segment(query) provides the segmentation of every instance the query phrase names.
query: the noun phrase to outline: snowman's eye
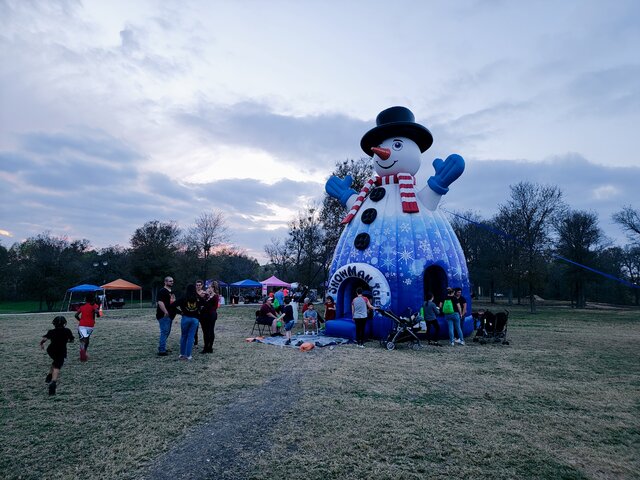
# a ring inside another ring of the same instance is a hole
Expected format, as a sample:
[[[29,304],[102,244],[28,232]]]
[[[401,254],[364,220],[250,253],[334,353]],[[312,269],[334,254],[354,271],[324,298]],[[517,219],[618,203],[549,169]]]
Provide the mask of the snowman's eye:
[[[401,150],[403,147],[403,143],[400,141],[396,141],[392,143],[392,148],[397,151]]]

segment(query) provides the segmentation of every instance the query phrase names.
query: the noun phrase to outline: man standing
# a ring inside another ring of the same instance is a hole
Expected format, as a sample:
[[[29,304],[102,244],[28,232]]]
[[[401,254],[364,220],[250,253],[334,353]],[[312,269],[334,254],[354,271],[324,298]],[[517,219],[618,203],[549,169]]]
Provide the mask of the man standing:
[[[355,323],[356,331],[356,342],[358,347],[364,348],[365,332],[365,328],[368,316],[368,310],[374,311],[373,307],[367,298],[363,296],[362,288],[357,288],[356,292],[357,296],[352,300],[352,316]]]
[[[175,300],[175,296],[172,293],[173,282],[174,282],[172,277],[167,276],[164,280],[164,286],[158,293],[156,316],[159,323],[160,332],[158,350],[158,356],[167,356],[168,352],[166,347],[166,343],[171,331],[172,322],[176,314],[172,309],[171,304]]]

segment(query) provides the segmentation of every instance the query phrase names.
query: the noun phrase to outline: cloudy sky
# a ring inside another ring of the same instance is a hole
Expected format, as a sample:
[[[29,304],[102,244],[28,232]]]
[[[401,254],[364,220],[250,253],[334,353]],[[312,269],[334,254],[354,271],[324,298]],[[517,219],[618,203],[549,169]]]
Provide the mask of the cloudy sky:
[[[325,181],[338,160],[363,156],[358,144],[381,110],[393,105],[406,105],[434,135],[434,146],[424,154],[418,180],[424,182],[432,173],[431,160],[457,152],[465,158],[468,169],[443,200],[446,209],[473,210],[488,218],[508,196],[508,186],[523,180],[559,185],[570,207],[598,212],[603,229],[614,243],[624,243],[624,236],[609,216],[624,205],[640,206],[640,161],[637,150],[640,113],[640,1],[579,0],[516,2],[496,0],[415,1],[190,1],[148,0],[104,1],[0,0],[0,242],[6,246],[45,231],[72,239],[88,238],[96,248],[117,244],[127,246],[134,230],[149,220],[174,221],[186,229],[200,213],[213,209],[225,211],[233,243],[263,261],[263,247],[272,237],[285,236],[287,221],[306,203],[323,198]]]

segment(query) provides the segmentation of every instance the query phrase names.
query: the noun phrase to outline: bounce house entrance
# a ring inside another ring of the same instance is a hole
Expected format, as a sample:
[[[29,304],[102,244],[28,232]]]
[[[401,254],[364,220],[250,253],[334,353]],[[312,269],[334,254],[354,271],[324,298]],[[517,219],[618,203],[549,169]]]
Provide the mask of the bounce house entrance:
[[[351,304],[353,299],[357,296],[356,291],[358,288],[362,288],[363,292],[370,290],[370,286],[362,279],[355,277],[350,277],[343,281],[338,291],[338,298],[336,298],[336,312],[337,318],[352,318]]]
[[[434,302],[438,304],[443,301],[446,293],[446,289],[448,284],[446,272],[442,267],[435,265],[431,265],[425,270],[423,279],[424,281],[424,297],[426,300],[428,292],[434,293]]]

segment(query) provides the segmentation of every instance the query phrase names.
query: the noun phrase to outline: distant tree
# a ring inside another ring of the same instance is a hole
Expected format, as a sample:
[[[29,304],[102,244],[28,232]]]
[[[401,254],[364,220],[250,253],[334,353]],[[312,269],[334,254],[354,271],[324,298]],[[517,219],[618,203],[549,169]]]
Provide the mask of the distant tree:
[[[323,247],[318,260],[321,264],[324,271],[324,278],[327,279],[331,260],[344,226],[340,223],[347,213],[344,206],[335,198],[325,195],[319,213],[319,222],[324,232]],[[363,157],[358,159],[348,159],[337,163],[331,175],[343,178],[349,174],[353,179],[352,187],[357,193],[361,190],[366,181],[373,175],[373,166],[370,157]]]
[[[211,257],[212,269],[215,273],[215,278],[222,280],[228,283],[232,283],[246,279],[257,279],[260,269],[259,263],[255,258],[251,257],[244,252],[230,247],[226,247],[215,252]]]
[[[568,211],[563,216],[558,216],[554,222],[554,226],[557,236],[556,249],[557,253],[575,262],[589,266],[595,265],[598,255],[602,248],[604,239],[604,235],[598,224],[598,217],[594,212],[574,211]],[[587,279],[591,277],[586,269],[571,264],[565,264],[564,268],[565,276],[572,285],[572,295],[577,308],[586,308],[586,289]]]
[[[527,285],[528,294],[530,301],[530,309],[533,314],[536,310],[535,299],[534,295],[542,280],[547,263],[547,252],[551,245],[550,229],[553,216],[560,213],[565,207],[562,201],[562,192],[555,186],[545,186],[528,182],[521,182],[510,187],[511,195],[507,203],[499,206],[499,216],[509,220],[511,230],[507,232],[518,239],[520,248],[522,252],[522,263],[520,267]]]
[[[640,287],[640,245],[628,245],[623,248],[623,254],[621,260],[622,268],[622,272],[626,279],[637,286]],[[634,301],[635,305],[640,305],[640,288],[635,288],[633,290]]]
[[[490,224],[501,235],[496,235],[486,248],[484,259],[489,265],[492,280],[500,285],[501,289],[506,291],[509,305],[513,303],[514,294],[517,298],[517,303],[521,305],[521,285],[524,280],[523,276],[526,269],[523,266],[523,250],[521,242],[514,234],[521,227],[518,217],[504,210],[493,217]],[[491,294],[491,303],[495,302],[495,291],[492,283]]]
[[[89,240],[70,241],[62,237],[55,237],[46,232],[35,237],[29,238],[23,242],[12,245],[16,264],[19,265],[19,288],[25,294],[33,298],[38,298],[40,303],[39,309],[43,311],[43,302],[49,311],[54,309],[56,303],[62,299],[67,289],[76,284],[83,276],[83,256],[89,247]]]
[[[308,206],[303,210],[299,211],[297,215],[289,224],[289,236],[286,241],[286,248],[290,252],[293,274],[298,281],[306,285],[315,286],[320,282],[323,265],[324,244],[326,232],[322,229],[317,210],[315,206]]]
[[[179,241],[181,232],[175,222],[161,222],[157,220],[153,220],[146,223],[135,231],[131,238],[131,258],[132,272],[141,283],[152,290],[152,302],[155,303],[157,288],[162,285],[164,277],[171,274],[175,266],[175,260],[179,245]]]
[[[264,250],[269,260],[269,263],[273,268],[275,275],[282,280],[288,279],[292,261],[291,254],[288,243],[279,238],[272,237],[270,244],[264,246]]]
[[[635,209],[630,206],[625,206],[620,211],[613,214],[612,219],[621,226],[627,233],[630,240],[635,243],[640,244],[640,210]]]
[[[225,217],[221,211],[215,211],[211,212],[203,212],[195,221],[195,225],[189,229],[184,240],[186,245],[195,250],[198,256],[202,260],[200,276],[204,279],[208,278],[209,272],[209,259],[215,249],[228,240],[229,235]]]
[[[11,283],[9,279],[10,275],[10,258],[9,251],[7,248],[0,244],[0,300],[6,300],[9,296],[9,289]]]

